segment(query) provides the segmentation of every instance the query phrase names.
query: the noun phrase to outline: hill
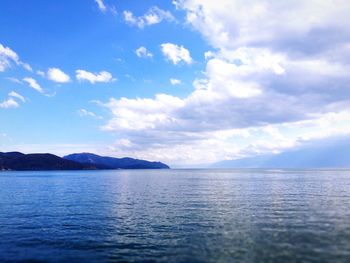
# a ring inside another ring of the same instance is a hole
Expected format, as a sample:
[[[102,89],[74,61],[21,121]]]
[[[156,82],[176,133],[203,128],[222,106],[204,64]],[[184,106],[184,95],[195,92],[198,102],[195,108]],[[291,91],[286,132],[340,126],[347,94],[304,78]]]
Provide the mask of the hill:
[[[71,154],[63,157],[64,159],[76,162],[83,164],[88,164],[100,166],[103,166],[110,169],[169,169],[169,166],[163,163],[159,162],[152,162],[144,160],[135,159],[127,157],[123,158],[117,158],[104,156],[100,156],[95,154],[89,153],[74,153],[76,154]]]
[[[42,154],[38,153],[34,154],[25,154],[18,152],[12,152],[4,153],[0,152],[0,170],[78,170],[93,169],[97,169],[97,167],[93,165],[89,164],[83,164],[68,160],[62,158],[55,155],[46,153]]]

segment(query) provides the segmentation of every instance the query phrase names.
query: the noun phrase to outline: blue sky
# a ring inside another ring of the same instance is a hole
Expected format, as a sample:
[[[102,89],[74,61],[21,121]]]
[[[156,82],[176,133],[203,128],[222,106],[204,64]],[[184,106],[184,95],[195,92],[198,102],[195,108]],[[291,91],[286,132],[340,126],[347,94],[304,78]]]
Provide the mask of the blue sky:
[[[320,139],[346,135],[350,132],[349,89],[350,28],[350,4],[346,1],[288,1],[277,3],[273,1],[199,0],[164,1],[81,0],[73,1],[16,1],[5,0],[0,3],[0,151],[50,152],[62,155],[69,153],[87,151],[120,157],[126,156],[163,161],[173,165],[194,165],[282,151]]]

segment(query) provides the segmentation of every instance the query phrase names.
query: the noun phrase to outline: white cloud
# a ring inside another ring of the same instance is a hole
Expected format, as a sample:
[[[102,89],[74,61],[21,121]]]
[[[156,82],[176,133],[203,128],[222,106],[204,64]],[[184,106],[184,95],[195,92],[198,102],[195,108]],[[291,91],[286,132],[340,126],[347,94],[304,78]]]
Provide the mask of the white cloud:
[[[44,93],[43,89],[41,87],[37,82],[35,79],[28,77],[24,78],[23,77],[23,81],[27,83],[30,87],[41,93]]]
[[[141,58],[152,58],[153,56],[153,54],[147,50],[148,49],[142,46],[140,47],[139,48],[135,50],[136,55]]]
[[[249,127],[241,129],[221,129],[210,131],[197,130],[187,131],[178,127],[175,123],[182,120],[171,119],[169,113],[162,116],[158,115],[162,110],[144,113],[146,115],[141,114],[142,118],[147,117],[147,121],[143,123],[137,122],[136,104],[125,109],[113,109],[116,115],[127,114],[128,116],[119,120],[119,123],[108,123],[111,125],[121,125],[118,127],[107,127],[110,131],[117,132],[118,136],[129,142],[128,147],[120,145],[117,141],[114,150],[116,155],[132,155],[138,158],[144,158],[154,160],[161,160],[168,163],[185,165],[209,163],[221,160],[226,160],[246,157],[269,153],[277,153],[303,144],[310,141],[331,136],[350,135],[350,111],[328,113],[320,116],[316,119],[278,124],[280,123],[258,127]],[[140,107],[145,107],[152,102],[140,101]],[[159,105],[163,109],[167,109],[169,105]],[[166,127],[169,124],[174,124]],[[129,109],[132,113],[128,112]]]
[[[246,70],[248,71],[253,69],[242,69],[234,64],[229,63],[220,59],[212,59],[207,63],[206,74],[207,79],[200,80],[202,85],[206,85],[206,89],[212,91],[215,89],[215,91],[221,94],[228,94],[233,97],[242,98],[247,98],[256,96],[262,93],[259,83],[247,80],[248,81],[242,81],[239,76],[240,74],[244,75]],[[203,86],[200,86],[199,89],[203,89]]]
[[[180,85],[182,83],[181,80],[173,78],[170,78],[170,83],[173,85]]]
[[[102,71],[98,73],[94,73],[79,69],[80,70],[76,70],[76,78],[80,81],[88,81],[93,84],[94,84],[97,82],[103,82],[105,83],[110,82],[115,80],[112,75],[112,74],[106,71]]]
[[[349,40],[350,32],[350,2],[338,0],[334,2],[313,0],[307,1],[296,0],[283,2],[248,0],[250,1],[222,0],[219,5],[216,1],[194,0],[176,1],[176,7],[185,11],[187,23],[202,35],[212,49],[205,53],[205,70],[193,81],[193,91],[185,97],[180,97],[157,93],[154,98],[129,98],[111,99],[102,105],[111,111],[112,117],[102,128],[116,134],[119,138],[130,143],[124,145],[117,141],[114,150],[117,155],[131,155],[141,158],[159,160],[171,163],[205,163],[266,153],[275,153],[298,145],[310,140],[350,134],[350,92],[349,88],[350,56]],[[168,43],[162,46],[163,55],[174,64],[193,62],[189,52],[180,52],[181,48],[173,44]]]
[[[37,69],[36,74],[42,77],[45,77],[45,72],[40,70],[38,70]]]
[[[69,75],[68,75],[58,68],[49,68],[47,72],[47,78],[51,80],[58,83],[66,83],[70,81],[70,79]]]
[[[7,95],[10,97],[16,98],[22,101],[23,102],[25,102],[26,101],[24,97],[21,95],[13,91],[12,91]]]
[[[86,117],[86,116],[95,118],[100,119],[102,119],[102,117],[97,115],[94,113],[90,111],[88,111],[85,109],[79,109],[78,111],[78,115],[81,117]]]
[[[28,71],[32,72],[33,70],[29,64],[27,63],[20,62],[20,65],[25,69]]]
[[[136,25],[138,24],[138,20],[133,14],[131,11],[125,11],[123,12],[124,18],[124,19],[127,23],[132,25]],[[142,21],[142,27],[144,26]]]
[[[11,62],[13,62],[18,65],[29,71],[32,71],[32,69],[29,64],[22,62],[16,52],[14,52],[11,48],[3,46],[4,45],[0,44],[0,72],[2,72],[4,71],[11,66]]]
[[[109,5],[109,6],[105,4],[104,0],[95,0],[95,4],[96,3],[99,10],[103,13],[105,13],[109,12],[113,15],[117,15],[118,12],[117,11],[116,7],[113,5]]]
[[[311,38],[321,40],[325,34],[329,36],[333,36],[331,31],[335,30],[340,38],[349,33],[349,28],[346,26],[349,21],[348,12],[350,9],[350,2],[341,0],[331,1],[319,0],[302,1],[304,0],[289,1],[278,4],[273,1],[262,1],[252,0],[248,1],[230,0],[224,0],[220,1],[220,5],[214,1],[196,0],[185,0],[181,1],[177,1],[177,6],[187,12],[187,21],[207,39],[211,45],[218,48],[233,49],[243,46],[256,45],[262,45],[274,47],[288,43],[289,48],[294,48],[303,49],[300,45],[292,47],[292,43],[296,44],[299,40],[306,44]]]
[[[18,55],[12,50],[8,47],[6,47],[1,44],[0,45],[0,72],[3,71],[10,66],[10,61],[12,61],[16,63],[17,64],[19,64],[20,61]]]
[[[0,102],[0,107],[1,109],[18,108],[20,106],[18,102],[14,99],[17,99],[23,102],[25,102],[26,101],[24,97],[21,95],[13,91],[12,91],[8,94],[8,98],[4,101]]]
[[[165,43],[161,45],[161,50],[164,56],[169,60],[175,65],[176,65],[182,61],[188,64],[191,64],[193,61],[188,50],[182,46],[179,46],[175,44],[169,43]]]
[[[95,0],[95,1],[97,4],[100,11],[105,12],[106,12],[107,8],[104,3],[103,0]]]
[[[155,99],[132,99],[122,98],[119,100],[112,99],[104,106],[111,110],[116,118],[114,118],[103,128],[106,130],[120,129],[125,130],[144,130],[149,128],[153,129],[159,125],[165,125],[173,123],[176,120],[169,114],[176,109],[181,107],[185,104],[181,99],[168,95],[162,94],[158,94]]]
[[[0,102],[0,108],[6,109],[11,108],[15,108],[19,107],[19,104],[12,98],[8,98],[8,99],[2,102]]]
[[[129,24],[130,25],[136,26],[139,28],[143,28],[146,26],[148,26],[160,23],[165,20],[168,21],[174,21],[175,19],[173,15],[168,11],[164,10],[161,9],[156,6],[155,6],[151,8],[143,15],[138,17],[134,15],[131,11],[125,10],[123,13],[125,22]]]
[[[211,58],[215,57],[215,53],[212,51],[208,51],[204,53],[204,57],[206,60]]]

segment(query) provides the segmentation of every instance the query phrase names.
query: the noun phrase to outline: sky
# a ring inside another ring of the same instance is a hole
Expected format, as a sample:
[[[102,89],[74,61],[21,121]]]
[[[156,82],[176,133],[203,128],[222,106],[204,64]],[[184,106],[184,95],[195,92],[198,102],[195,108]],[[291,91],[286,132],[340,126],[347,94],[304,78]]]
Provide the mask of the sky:
[[[40,0],[22,1],[2,0],[0,4],[0,151],[49,152],[62,156],[70,153],[87,152],[118,157],[130,157],[161,161],[174,166],[195,166],[227,160],[281,152],[306,144],[318,143],[324,139],[350,135],[350,0],[295,0],[291,1],[253,0],[182,0],[172,1],[102,0],[48,1]]]

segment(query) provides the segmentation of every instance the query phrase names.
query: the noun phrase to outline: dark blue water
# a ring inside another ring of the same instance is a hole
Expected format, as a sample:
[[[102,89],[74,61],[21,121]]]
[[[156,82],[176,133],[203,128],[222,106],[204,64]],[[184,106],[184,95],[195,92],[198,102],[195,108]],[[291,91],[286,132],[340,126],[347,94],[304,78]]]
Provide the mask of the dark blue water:
[[[198,262],[350,262],[350,171],[304,171],[222,170],[159,170],[153,171],[24,172],[0,172],[0,261],[89,262],[135,261]]]

